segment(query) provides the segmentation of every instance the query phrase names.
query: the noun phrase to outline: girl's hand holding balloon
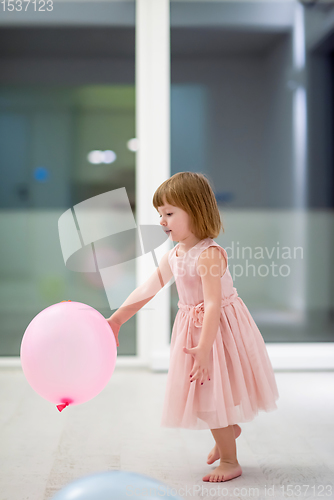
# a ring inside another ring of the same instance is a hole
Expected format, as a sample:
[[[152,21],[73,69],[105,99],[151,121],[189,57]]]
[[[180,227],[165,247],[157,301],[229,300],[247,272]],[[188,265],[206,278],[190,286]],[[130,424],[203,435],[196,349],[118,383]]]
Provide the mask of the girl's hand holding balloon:
[[[107,319],[107,321],[111,328],[114,334],[117,346],[119,346],[118,335],[121,325],[119,324],[114,321],[112,315],[111,317]]]
[[[210,380],[208,371],[210,355],[210,351],[197,346],[189,349],[183,346],[183,351],[187,354],[191,354],[194,359],[194,363],[190,375],[190,382],[199,379],[202,385],[206,381]]]

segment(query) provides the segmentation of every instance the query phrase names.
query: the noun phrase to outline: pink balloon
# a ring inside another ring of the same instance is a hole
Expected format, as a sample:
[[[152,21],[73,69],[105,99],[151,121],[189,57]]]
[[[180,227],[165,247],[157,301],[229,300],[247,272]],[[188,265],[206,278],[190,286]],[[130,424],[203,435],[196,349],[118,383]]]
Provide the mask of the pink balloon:
[[[59,412],[69,405],[78,405],[91,399],[101,392],[108,382],[115,368],[117,353],[117,345],[112,329],[104,317],[96,310],[88,305],[78,302],[64,301],[46,308],[37,315],[29,324],[22,339],[20,353],[23,372],[32,388],[45,399],[56,404]]]

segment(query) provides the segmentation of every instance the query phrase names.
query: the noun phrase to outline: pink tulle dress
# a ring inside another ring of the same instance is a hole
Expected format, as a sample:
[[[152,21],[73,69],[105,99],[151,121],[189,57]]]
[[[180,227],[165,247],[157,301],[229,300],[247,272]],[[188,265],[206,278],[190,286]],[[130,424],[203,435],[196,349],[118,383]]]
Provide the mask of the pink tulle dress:
[[[228,263],[227,252],[210,237],[199,242],[183,255],[176,256],[179,243],[169,253],[169,263],[174,275],[179,298],[178,310],[173,327],[170,350],[170,363],[161,422],[162,427],[176,427],[200,430],[220,428],[233,424],[252,421],[261,409],[267,412],[277,409],[276,401],[279,397],[273,370],[263,338],[247,307],[239,296],[235,287],[228,267],[221,278],[222,302],[219,328],[210,353],[209,371],[210,381],[204,381],[202,386],[199,379],[190,384],[190,375],[194,361],[193,355],[183,353],[183,347],[192,348],[198,345],[201,333],[204,314],[204,299],[201,278],[197,271],[198,256],[207,248],[213,246],[219,248]]]

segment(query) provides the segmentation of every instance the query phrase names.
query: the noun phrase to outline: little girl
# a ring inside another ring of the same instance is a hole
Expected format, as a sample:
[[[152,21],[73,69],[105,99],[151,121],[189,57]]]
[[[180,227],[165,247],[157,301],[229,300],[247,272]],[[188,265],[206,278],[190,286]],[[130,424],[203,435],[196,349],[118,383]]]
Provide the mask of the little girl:
[[[152,203],[160,215],[162,228],[177,245],[163,256],[156,272],[142,285],[135,290],[122,305],[108,320],[118,344],[119,327],[148,302],[174,276],[179,297],[178,310],[173,327],[170,350],[170,362],[161,425],[165,427],[178,427],[192,429],[210,429],[216,444],[209,454],[207,463],[211,464],[220,458],[220,465],[212,472],[203,477],[203,481],[217,482],[230,480],[241,475],[242,471],[237,459],[235,439],[242,433],[238,423],[251,421],[261,409],[267,412],[277,409],[275,402],[279,396],[273,371],[263,338],[248,309],[238,294],[229,271],[227,252],[212,239],[219,235],[222,225],[215,197],[207,178],[202,173],[180,172],[165,181],[156,191]]]

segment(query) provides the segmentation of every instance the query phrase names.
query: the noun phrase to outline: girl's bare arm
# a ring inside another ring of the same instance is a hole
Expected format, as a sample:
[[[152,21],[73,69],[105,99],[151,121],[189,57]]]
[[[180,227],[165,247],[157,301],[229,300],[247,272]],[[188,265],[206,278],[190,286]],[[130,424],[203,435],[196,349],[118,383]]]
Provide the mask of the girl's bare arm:
[[[198,263],[198,271],[201,276],[204,300],[204,309],[205,309],[201,335],[199,341],[198,346],[208,352],[211,350],[218,331],[221,311],[221,280],[220,276],[225,272],[227,266],[220,252],[217,248],[209,248],[199,256]]]
[[[170,251],[168,251],[161,259],[159,266],[149,278],[146,282],[141,285],[134,290],[120,307],[109,319],[110,319],[117,324],[122,325],[127,321],[147,303],[169,282],[173,275],[173,274],[168,262],[168,256]]]

